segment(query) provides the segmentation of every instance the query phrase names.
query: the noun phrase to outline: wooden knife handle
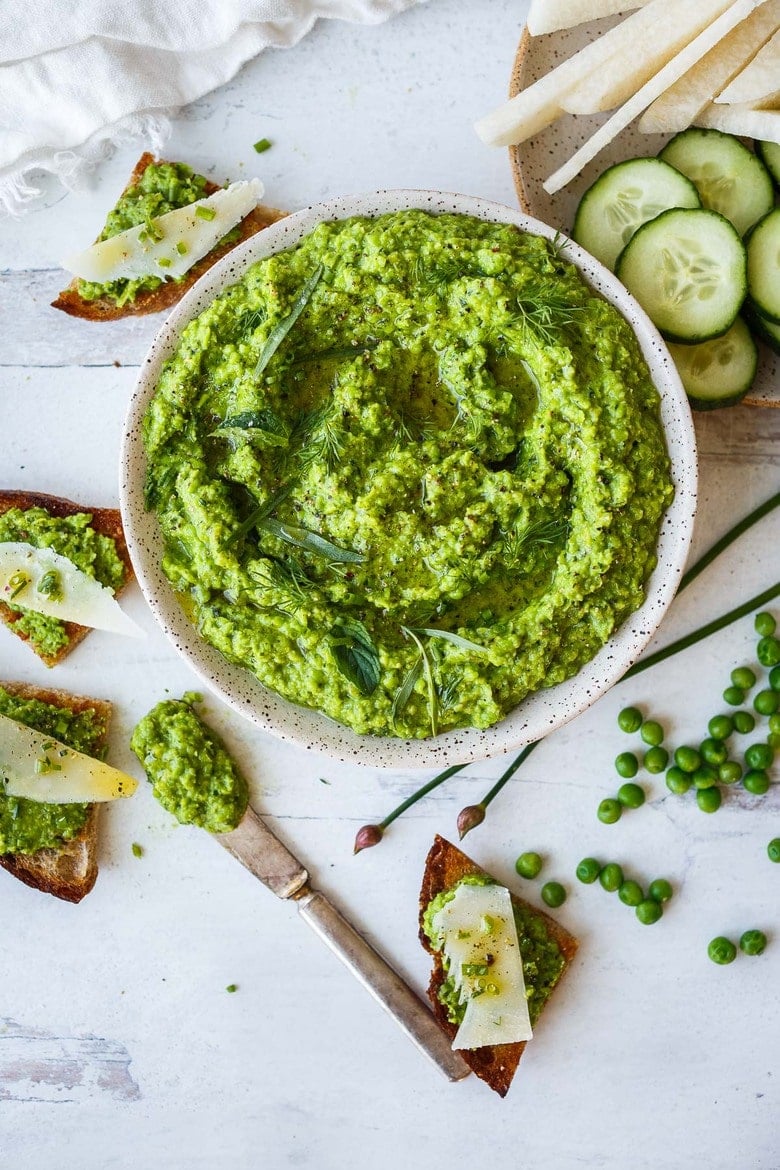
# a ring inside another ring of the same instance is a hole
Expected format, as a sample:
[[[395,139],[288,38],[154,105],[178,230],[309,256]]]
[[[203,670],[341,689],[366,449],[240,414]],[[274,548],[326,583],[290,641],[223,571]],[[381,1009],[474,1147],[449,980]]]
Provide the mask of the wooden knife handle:
[[[449,1081],[459,1081],[471,1071],[460,1056],[452,1050],[449,1039],[440,1029],[431,1012],[403,980],[321,893],[308,890],[298,901],[299,913],[398,1024],[415,1045],[431,1060]]]

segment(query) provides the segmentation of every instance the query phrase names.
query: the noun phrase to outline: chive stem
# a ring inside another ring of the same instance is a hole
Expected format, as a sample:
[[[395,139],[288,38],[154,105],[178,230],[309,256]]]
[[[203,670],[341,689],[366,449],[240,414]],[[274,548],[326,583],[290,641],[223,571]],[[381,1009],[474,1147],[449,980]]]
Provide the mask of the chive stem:
[[[451,766],[435,776],[412,794],[378,824],[381,829],[385,829],[417,801],[438,787],[453,775],[463,770],[468,765],[462,764]]]
[[[735,525],[689,568],[681,579],[678,589],[678,593],[685,588],[727,548],[737,539],[761,519],[780,505],[780,492],[777,492],[757,507]]]

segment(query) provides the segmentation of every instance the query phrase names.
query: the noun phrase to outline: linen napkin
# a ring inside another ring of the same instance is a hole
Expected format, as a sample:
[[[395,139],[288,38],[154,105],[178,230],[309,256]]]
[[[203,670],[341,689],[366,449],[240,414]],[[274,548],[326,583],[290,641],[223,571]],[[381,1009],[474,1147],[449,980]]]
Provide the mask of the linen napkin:
[[[321,17],[376,24],[412,6],[419,0],[24,0],[0,0],[3,34],[0,40],[0,213],[20,214],[42,193],[35,183],[35,170],[50,172],[69,188],[75,188],[84,172],[128,138],[143,137],[156,152],[167,135],[171,113],[231,79],[244,63],[269,46],[288,47],[298,42]]]

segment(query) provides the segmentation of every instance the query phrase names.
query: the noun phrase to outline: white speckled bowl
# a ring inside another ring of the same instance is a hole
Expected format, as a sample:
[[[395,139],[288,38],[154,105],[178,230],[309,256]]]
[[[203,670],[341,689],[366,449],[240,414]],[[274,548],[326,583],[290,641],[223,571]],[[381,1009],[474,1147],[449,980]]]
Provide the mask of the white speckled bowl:
[[[697,473],[695,439],[690,412],[683,388],[660,335],[636,302],[612,274],[572,242],[565,253],[592,286],[621,311],[634,330],[661,397],[661,413],[672,465],[676,496],[663,521],[658,550],[658,564],[649,582],[645,603],[623,625],[598,654],[569,681],[530,696],[498,724],[487,730],[455,730],[425,741],[360,736],[318,712],[295,705],[265,688],[247,671],[227,662],[218,651],[203,642],[185,615],[161,569],[162,543],[156,517],[143,509],[143,493],[146,463],[140,423],[156,386],[162,366],[177,345],[181,329],[228,286],[239,280],[253,262],[293,246],[320,221],[409,209],[466,214],[494,222],[511,223],[530,233],[553,238],[553,229],[506,206],[473,197],[428,191],[394,190],[340,198],[309,207],[278,222],[236,248],[203,276],[165,320],[144,362],[129,408],[121,454],[120,489],[122,515],[133,564],[142,590],[163,630],[204,683],[236,711],[280,738],[345,761],[402,769],[442,767],[512,751],[540,738],[583,711],[620,678],[650,640],[674,596],[687,557],[695,514]]]

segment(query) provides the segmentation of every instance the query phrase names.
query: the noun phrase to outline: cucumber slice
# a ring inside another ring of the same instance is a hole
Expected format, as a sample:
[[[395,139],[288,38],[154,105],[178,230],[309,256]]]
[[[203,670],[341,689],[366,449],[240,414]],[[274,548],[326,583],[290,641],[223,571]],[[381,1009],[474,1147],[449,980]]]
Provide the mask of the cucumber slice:
[[[737,404],[745,395],[755,379],[758,357],[756,345],[745,322],[739,317],[723,337],[695,345],[669,345],[669,349],[679,373],[692,407],[699,410],[709,410]]]
[[[704,207],[719,212],[732,222],[740,235],[745,235],[749,228],[769,212],[775,203],[771,176],[760,159],[735,137],[717,130],[693,128],[677,134],[660,153],[659,157],[686,175],[696,186]]]
[[[748,288],[749,294],[759,313],[773,323],[780,323],[780,208],[777,208],[764,217],[754,228],[747,241],[747,258]]]
[[[773,142],[764,142],[756,140],[755,145],[756,152],[764,164],[771,175],[776,185],[780,188],[780,144]]]
[[[727,219],[715,212],[707,210],[671,209],[640,227],[618,258],[615,272],[667,339],[687,343],[705,341],[722,335],[733,325],[745,297],[747,285],[745,248],[737,232]]]
[[[746,303],[746,317],[751,330],[774,352],[780,355],[780,325],[772,323],[755,311],[750,305]]]
[[[699,208],[702,202],[693,183],[673,167],[656,158],[637,158],[611,166],[584,194],[577,210],[573,228],[573,239],[612,271],[620,253],[640,226],[669,208]]]

